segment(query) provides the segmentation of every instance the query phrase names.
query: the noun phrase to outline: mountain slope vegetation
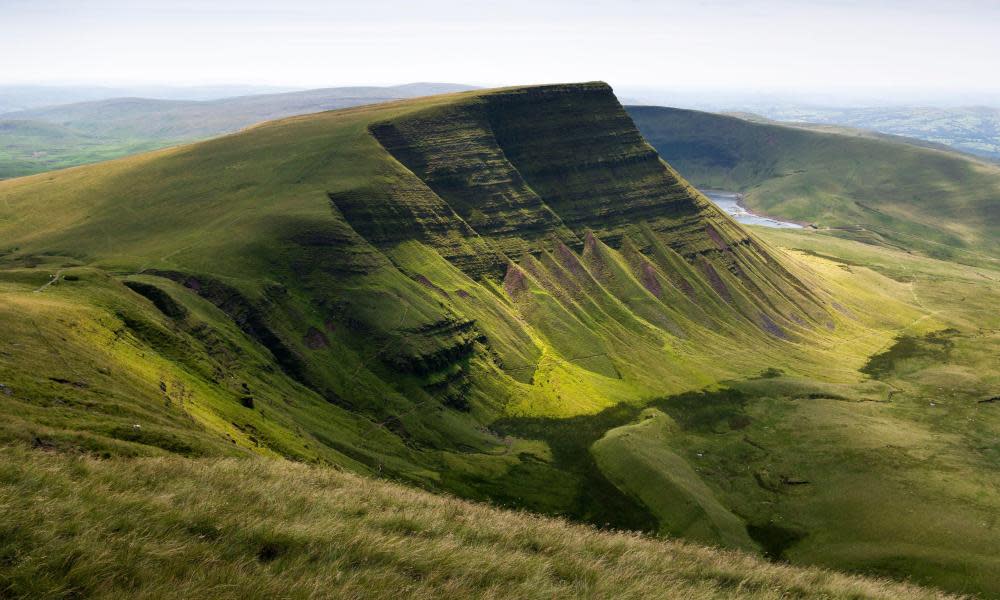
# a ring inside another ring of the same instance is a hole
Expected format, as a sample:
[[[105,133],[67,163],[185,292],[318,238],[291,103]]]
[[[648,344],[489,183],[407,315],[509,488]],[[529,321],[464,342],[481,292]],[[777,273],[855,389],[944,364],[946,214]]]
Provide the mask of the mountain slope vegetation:
[[[612,528],[676,535],[789,560],[906,578],[955,590],[996,593],[995,495],[995,414],[978,401],[997,383],[987,374],[998,318],[984,309],[997,299],[997,274],[831,238],[767,237],[740,227],[701,195],[648,145],[606,84],[593,83],[466,92],[293,117],[197,144],[0,182],[0,324],[8,339],[0,352],[0,441],[6,445],[121,460],[224,460],[262,455],[397,479],[408,484]],[[926,413],[927,395],[941,376],[923,359],[945,349],[965,378],[946,407],[956,421]],[[919,529],[942,510],[951,517],[945,526]],[[956,309],[946,297],[970,297]],[[955,429],[972,417],[979,425]]]
[[[663,157],[696,185],[744,192],[747,205],[762,212],[831,229],[837,235],[892,247],[918,250],[934,257],[995,267],[1000,253],[1000,212],[996,208],[1000,193],[1000,167],[954,153],[864,136],[817,132],[798,127],[747,121],[735,117],[660,107],[629,107],[629,112],[642,132]]]
[[[556,520],[503,511],[347,473],[278,460],[188,459],[173,457],[110,461],[10,449],[0,450],[0,500],[4,528],[0,543],[0,588],[6,597],[95,597],[271,598],[275,597],[412,598],[629,598],[668,597],[701,598],[886,598],[917,600],[946,596],[910,585],[774,564],[747,555],[623,533],[605,532]]]

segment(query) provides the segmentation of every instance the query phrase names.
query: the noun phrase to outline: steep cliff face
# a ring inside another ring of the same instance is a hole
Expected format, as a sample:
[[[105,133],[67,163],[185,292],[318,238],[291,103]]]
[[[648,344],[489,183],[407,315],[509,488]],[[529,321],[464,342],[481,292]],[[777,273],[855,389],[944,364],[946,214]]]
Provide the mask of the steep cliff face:
[[[441,247],[442,254],[473,278],[505,276],[521,290],[529,277],[573,315],[586,314],[592,306],[615,304],[623,299],[602,285],[610,276],[609,265],[630,264],[632,273],[618,272],[617,283],[635,290],[644,289],[663,305],[651,313],[647,304],[640,325],[632,315],[620,316],[622,326],[634,331],[653,325],[673,335],[684,335],[683,320],[669,314],[685,306],[688,318],[714,328],[718,321],[750,321],[769,336],[795,337],[795,328],[828,320],[817,298],[768,251],[682,180],[643,139],[606,84],[597,83],[502,90],[374,124],[369,129],[382,145],[441,200],[438,213],[451,209],[471,247],[490,248],[470,258]],[[384,199],[393,214],[403,213],[413,203],[404,195]],[[349,209],[343,212],[356,231],[370,228],[368,218]],[[400,236],[372,236],[374,243],[399,242]],[[677,254],[681,261],[662,261],[664,254]],[[630,261],[614,251],[629,248]],[[637,305],[633,296],[627,296],[626,305]],[[598,303],[592,294],[609,296]],[[507,272],[516,263],[524,270]]]
[[[526,254],[560,242],[579,251],[588,229],[614,248],[620,246],[624,236],[646,224],[658,232],[670,232],[670,246],[689,256],[720,244],[746,242],[745,232],[733,226],[661,161],[655,151],[644,141],[606,84],[584,84],[568,86],[549,86],[500,91],[373,125],[370,131],[390,153],[454,209],[455,213],[499,252],[516,261]]]

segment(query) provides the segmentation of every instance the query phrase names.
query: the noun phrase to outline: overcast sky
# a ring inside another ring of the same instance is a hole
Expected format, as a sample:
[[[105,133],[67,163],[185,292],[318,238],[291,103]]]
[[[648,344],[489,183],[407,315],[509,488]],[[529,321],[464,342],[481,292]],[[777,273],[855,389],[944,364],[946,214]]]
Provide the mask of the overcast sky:
[[[776,90],[883,89],[898,87],[927,90],[1000,90],[1000,0],[781,0],[753,1],[539,0],[469,1],[451,0],[265,1],[157,0],[0,0],[0,83],[163,83],[170,84],[247,83],[307,87],[435,81],[490,85],[602,79],[618,86]]]

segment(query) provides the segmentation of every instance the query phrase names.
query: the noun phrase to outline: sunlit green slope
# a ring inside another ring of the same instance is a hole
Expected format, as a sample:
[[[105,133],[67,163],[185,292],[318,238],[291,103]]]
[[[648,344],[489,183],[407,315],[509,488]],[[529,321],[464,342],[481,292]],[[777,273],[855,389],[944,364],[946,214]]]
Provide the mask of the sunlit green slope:
[[[464,93],[291,118],[207,142],[0,183],[0,326],[6,335],[0,351],[0,441],[49,450],[105,455],[272,456],[331,465],[457,494],[613,527],[662,532],[785,558],[883,572],[959,589],[955,569],[968,568],[974,589],[989,589],[991,541],[985,533],[968,553],[946,556],[960,536],[936,529],[919,549],[886,543],[896,562],[866,547],[863,525],[840,538],[839,555],[816,550],[852,509],[834,494],[827,505],[797,501],[799,468],[786,472],[783,462],[797,456],[824,474],[822,490],[846,473],[858,473],[872,494],[895,493],[881,461],[825,461],[825,429],[895,407],[897,384],[861,371],[901,333],[924,336],[951,325],[915,297],[912,284],[896,276],[787,250],[741,228],[702,197],[649,147],[606,85],[594,83]],[[799,417],[777,408],[830,398],[845,400],[799,439],[779,430]],[[944,492],[931,494],[926,507],[952,502],[963,537],[979,514]],[[865,520],[898,513],[899,506],[871,504]],[[912,531],[888,526],[877,535],[897,542]],[[785,438],[796,440],[786,451],[755,454]],[[890,430],[912,418],[881,415]],[[967,488],[974,495],[993,485],[988,477]],[[949,466],[933,461],[925,470],[942,474]],[[916,560],[938,556],[934,569]],[[688,504],[682,511],[664,497]]]
[[[180,449],[193,454],[244,449],[338,463],[457,491],[600,520],[635,524],[634,503],[604,481],[604,490],[632,509],[610,511],[583,480],[538,459],[546,453],[535,443],[512,441],[483,426],[502,416],[569,416],[692,389],[780,364],[823,379],[830,360],[858,365],[891,334],[868,329],[909,319],[913,310],[899,303],[876,317],[864,308],[865,293],[837,301],[822,277],[747,234],[680,179],[640,137],[612,94],[602,83],[461,94],[292,118],[208,142],[0,184],[0,236],[5,240],[3,322],[16,341],[4,355],[4,383],[13,389],[10,434],[54,445],[133,453]],[[562,499],[536,498],[521,488],[556,474],[566,480]],[[845,350],[830,341],[863,334],[866,340]]]

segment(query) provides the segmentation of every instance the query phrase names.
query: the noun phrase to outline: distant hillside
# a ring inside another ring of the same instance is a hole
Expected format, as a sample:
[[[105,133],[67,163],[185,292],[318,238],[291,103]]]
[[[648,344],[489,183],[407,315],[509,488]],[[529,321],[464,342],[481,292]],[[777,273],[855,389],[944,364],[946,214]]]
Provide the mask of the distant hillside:
[[[39,120],[0,120],[0,179],[16,177],[41,171],[56,169],[105,160],[154,149],[162,146],[163,142],[147,139],[124,138],[120,139],[91,135],[63,125]]]
[[[748,121],[731,116],[660,107],[629,107],[629,112],[642,132],[666,160],[697,185],[745,192],[748,205],[767,214],[836,229],[838,235],[880,244],[921,250],[932,256],[994,265],[1000,252],[1000,168],[962,155],[852,132],[825,133],[804,128]]]
[[[246,96],[205,101],[117,98],[40,108],[0,114],[0,178],[13,177],[107,159],[174,144],[232,132],[255,123],[283,117],[413,97],[465,90],[470,86],[429,83],[416,83],[390,87],[348,87]]]
[[[776,107],[765,112],[766,116],[777,120],[848,126],[893,135],[909,137],[945,145],[954,149],[996,160],[1000,158],[1000,108],[981,106],[969,107],[880,107],[848,108],[826,107]]]
[[[31,109],[81,102],[86,102],[125,97],[139,97],[161,99],[208,100],[256,94],[266,94],[293,91],[301,88],[260,85],[223,84],[217,85],[130,85],[119,86],[111,85],[76,85],[0,84],[0,114]]]

